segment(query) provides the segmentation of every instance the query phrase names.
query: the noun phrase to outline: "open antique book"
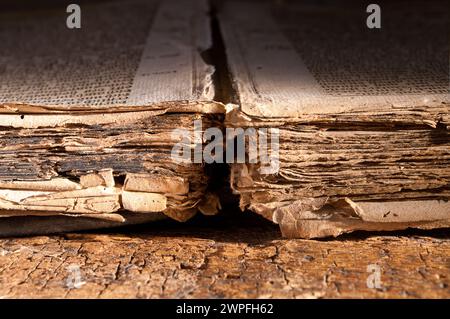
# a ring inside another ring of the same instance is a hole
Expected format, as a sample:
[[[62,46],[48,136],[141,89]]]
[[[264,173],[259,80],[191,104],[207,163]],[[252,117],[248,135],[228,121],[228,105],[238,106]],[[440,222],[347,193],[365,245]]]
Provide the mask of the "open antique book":
[[[248,208],[279,224],[284,235],[290,237],[313,237],[334,236],[355,230],[393,230],[411,227],[426,228],[450,226],[450,112],[448,66],[447,14],[432,7],[394,2],[383,5],[386,16],[382,30],[366,29],[358,6],[343,6],[339,3],[288,5],[229,2],[222,9],[219,16],[230,70],[240,105],[227,114],[226,125],[230,127],[274,128],[278,130],[279,148],[275,150],[278,162],[273,173],[264,172],[260,163],[242,163],[232,165],[232,186],[241,197],[240,208]]]
[[[173,135],[175,129],[194,130],[193,121],[201,120],[204,128],[220,126],[218,114],[223,113],[223,105],[213,101],[215,91],[212,81],[213,67],[205,62],[203,54],[211,45],[211,33],[206,1],[97,1],[83,5],[82,29],[70,30],[61,18],[65,16],[65,6],[31,12],[24,10],[0,12],[0,62],[0,217],[53,215],[91,218],[78,221],[74,218],[64,219],[62,229],[86,228],[117,224],[158,219],[165,215],[180,221],[185,221],[194,215],[199,207],[202,212],[215,213],[215,207],[203,203],[209,179],[201,163],[181,163],[172,161],[171,152],[179,137]],[[28,229],[17,229],[17,233],[28,233]]]
[[[382,30],[368,30],[359,10],[325,2],[320,4],[270,1],[227,1],[217,4],[218,37],[213,48],[212,13],[206,0],[133,0],[129,1],[95,1],[83,4],[82,29],[69,30],[61,19],[63,7],[50,7],[30,13],[26,10],[5,10],[0,16],[0,235],[42,233],[94,228],[144,222],[168,217],[184,222],[199,211],[204,214],[215,214],[220,206],[216,196],[209,193],[208,186],[217,179],[208,173],[205,161],[174,161],[173,150],[181,138],[173,132],[183,130],[194,133],[196,120],[202,123],[202,131],[212,128],[255,128],[256,135],[269,135],[269,168],[254,160],[230,163],[232,188],[239,197],[241,208],[251,210],[279,224],[285,237],[330,237],[356,230],[393,230],[411,227],[423,228],[450,227],[450,102],[448,96],[448,22],[445,14],[431,6],[421,7],[418,15],[414,5],[386,4]],[[194,137],[187,147],[194,152],[208,143],[205,139]],[[223,87],[222,77],[231,79],[232,87]],[[211,57],[211,49],[224,51]],[[246,143],[247,159],[253,158]]]

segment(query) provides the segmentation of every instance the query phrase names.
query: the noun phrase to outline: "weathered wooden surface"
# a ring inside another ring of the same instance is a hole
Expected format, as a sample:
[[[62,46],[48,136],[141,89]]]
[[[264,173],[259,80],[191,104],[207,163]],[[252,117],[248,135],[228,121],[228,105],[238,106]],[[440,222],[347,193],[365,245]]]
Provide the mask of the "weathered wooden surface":
[[[218,221],[215,216],[213,223],[199,218],[185,224],[177,224],[171,221],[166,221],[119,230],[91,233],[9,239],[0,239],[0,296],[4,298],[78,297],[87,298],[160,298],[221,298],[225,297],[240,298],[272,297],[276,298],[365,297],[424,297],[437,298],[450,297],[450,234],[446,231],[395,233],[383,236],[362,234],[351,235],[337,240],[322,241],[281,239],[277,227],[248,214],[243,219]],[[367,267],[371,264],[379,265],[381,270],[381,289],[367,288]],[[77,266],[81,270],[77,288],[68,288],[73,277]]]

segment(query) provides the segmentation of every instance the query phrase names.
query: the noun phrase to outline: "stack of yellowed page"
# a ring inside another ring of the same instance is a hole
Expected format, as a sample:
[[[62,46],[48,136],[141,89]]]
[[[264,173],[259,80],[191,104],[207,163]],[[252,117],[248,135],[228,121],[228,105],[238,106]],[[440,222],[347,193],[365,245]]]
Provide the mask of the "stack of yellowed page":
[[[215,68],[205,62],[202,55],[211,45],[211,33],[206,1],[138,1],[96,1],[82,5],[81,29],[69,29],[65,22],[65,7],[49,7],[39,11],[16,10],[0,12],[0,217],[25,216],[60,216],[83,217],[79,228],[103,226],[109,220],[112,224],[159,219],[165,215],[183,222],[193,216],[199,208],[203,212],[214,213],[215,207],[203,203],[209,179],[201,163],[173,161],[172,152],[181,137],[172,133],[177,129],[193,132],[195,121],[201,121],[203,128],[221,125],[216,123],[223,108],[221,104],[213,101],[214,87],[211,78]],[[75,218],[68,218],[68,229],[73,229],[77,222]],[[17,229],[17,233],[27,233],[29,229]],[[202,143],[201,139],[191,143]]]
[[[230,106],[226,126],[246,129],[246,137],[257,135],[253,145],[263,140],[268,148],[266,162],[247,145],[247,161],[232,165],[232,187],[240,197],[240,208],[252,210],[279,224],[284,235],[290,237],[315,237],[334,236],[356,230],[394,230],[412,227],[429,228],[450,226],[450,106],[449,102],[447,18],[446,13],[432,5],[396,2],[383,5],[382,29],[369,29],[366,23],[365,7],[309,2],[303,5],[281,2],[229,2],[220,9],[219,18],[233,84],[238,96],[235,107]]]
[[[186,221],[198,212],[208,215],[216,214],[222,205],[210,189],[229,182],[243,210],[251,210],[280,225],[283,236],[309,238],[335,236],[357,230],[397,230],[411,227],[427,229],[450,226],[450,112],[448,68],[448,20],[440,5],[425,5],[418,1],[383,2],[381,16],[370,17],[365,6],[327,1],[298,3],[294,1],[120,0],[83,2],[80,28],[70,28],[66,23],[66,8],[55,1],[41,10],[9,9],[0,12],[0,235],[44,233],[139,223],[169,217],[178,221]],[[220,159],[220,166],[203,156],[210,151]],[[223,143],[221,152],[210,144],[213,135],[215,144]],[[222,170],[230,167],[230,181],[220,179],[229,172]]]

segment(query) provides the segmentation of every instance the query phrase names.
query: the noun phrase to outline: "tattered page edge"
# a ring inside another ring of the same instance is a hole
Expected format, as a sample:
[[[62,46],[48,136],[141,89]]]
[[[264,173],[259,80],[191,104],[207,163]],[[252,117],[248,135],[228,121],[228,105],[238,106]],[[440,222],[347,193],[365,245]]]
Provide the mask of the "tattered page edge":
[[[283,236],[290,238],[312,238],[335,237],[358,230],[373,231],[385,231],[400,230],[410,228],[420,228],[425,229],[450,227],[450,202],[442,200],[381,201],[355,202],[348,198],[337,200],[331,200],[327,198],[310,198],[286,203],[270,203],[264,204],[256,203],[250,204],[249,209],[257,213],[279,225]]]
[[[167,101],[138,106],[122,105],[88,106],[35,105],[24,103],[0,103],[0,114],[10,115],[17,114],[34,114],[38,115],[42,114],[71,115],[82,115],[97,114],[143,112],[148,111],[159,112],[160,114],[171,113],[199,113],[208,114],[225,113],[225,107],[221,102],[210,100],[212,101],[197,100],[187,101],[175,100],[173,101]]]
[[[161,213],[178,221],[185,221],[191,218],[199,211],[204,214],[216,214],[221,204],[216,201],[199,200],[184,207],[181,211],[168,205],[168,198],[175,198],[188,195],[189,189],[189,182],[180,177],[169,177],[156,174],[139,174],[131,173],[125,177],[125,185],[115,185],[112,169],[87,174],[80,177],[80,183],[60,177],[43,181],[1,181],[0,186],[0,217],[29,216],[63,215],[75,217],[87,217],[111,220],[118,222],[123,222],[122,212],[127,211],[132,213],[147,214]],[[137,187],[136,182],[145,181],[143,187]],[[201,209],[196,208],[200,205]]]

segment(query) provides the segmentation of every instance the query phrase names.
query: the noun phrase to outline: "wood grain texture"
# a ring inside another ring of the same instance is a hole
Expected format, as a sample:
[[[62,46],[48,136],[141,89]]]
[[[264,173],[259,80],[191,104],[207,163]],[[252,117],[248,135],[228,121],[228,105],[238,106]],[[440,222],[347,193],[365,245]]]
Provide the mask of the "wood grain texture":
[[[102,232],[0,240],[0,295],[4,298],[253,298],[342,298],[346,297],[355,298],[369,297],[382,298],[450,298],[450,234],[444,231],[399,233],[393,233],[389,236],[368,235],[363,233],[328,241],[300,240],[286,240],[281,238],[277,227],[254,216],[238,217],[233,219],[199,219],[180,226],[171,220],[119,230],[112,233]],[[381,289],[367,289],[368,264],[378,264],[381,269]],[[71,265],[78,265],[83,283],[79,289],[66,287]]]

